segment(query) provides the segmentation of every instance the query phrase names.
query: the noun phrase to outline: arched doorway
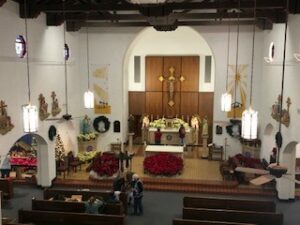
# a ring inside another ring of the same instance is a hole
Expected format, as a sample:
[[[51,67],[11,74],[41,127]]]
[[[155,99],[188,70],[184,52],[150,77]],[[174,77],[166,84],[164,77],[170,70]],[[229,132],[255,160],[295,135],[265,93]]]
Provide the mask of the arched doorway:
[[[141,104],[132,103],[134,98],[147,99],[142,97],[143,93],[149,96],[151,95],[152,89],[146,89],[146,57],[150,56],[167,57],[179,56],[183,57],[188,56],[199,56],[199,72],[197,87],[196,89],[188,89],[196,100],[194,102],[200,101],[199,99],[205,98],[208,96],[195,98],[197,91],[200,96],[200,92],[210,93],[213,100],[213,96],[215,81],[215,64],[214,55],[206,40],[201,35],[201,34],[191,27],[180,27],[172,32],[159,32],[152,28],[146,28],[136,35],[136,36],[129,46],[125,55],[123,63],[123,69],[124,73],[123,80],[123,113],[123,120],[124,122],[128,120],[130,114],[132,114],[135,118],[137,128],[141,129],[141,117],[143,113],[148,113],[146,108],[143,112],[143,104],[148,105],[147,101]],[[176,111],[173,115],[177,114],[181,118],[184,113],[185,117],[185,120],[192,118],[187,106],[184,111],[181,109]],[[164,110],[168,107],[161,106],[160,109],[162,113],[153,114],[155,118],[159,116],[167,115],[168,110]],[[207,112],[203,112],[201,116],[203,117],[208,114],[212,115],[208,119],[211,124],[209,124],[209,130],[212,131],[212,127],[213,113]],[[127,123],[124,123],[124,129],[122,129],[122,135],[124,140],[127,140]],[[133,113],[128,105],[135,105],[135,109]],[[192,99],[188,97],[180,97],[184,99]],[[213,105],[212,108],[208,107],[211,112],[213,112]],[[166,99],[165,93],[162,93],[164,99]],[[162,100],[164,105],[168,101]],[[161,74],[157,74],[157,80]],[[201,114],[198,110],[195,114]]]
[[[12,169],[15,173],[14,175],[18,179],[30,179],[38,185],[45,186],[50,186],[51,182],[49,183],[50,178],[49,173],[49,169],[48,144],[42,136],[35,134],[26,134],[18,139],[14,144],[8,153],[11,155],[11,163]]]

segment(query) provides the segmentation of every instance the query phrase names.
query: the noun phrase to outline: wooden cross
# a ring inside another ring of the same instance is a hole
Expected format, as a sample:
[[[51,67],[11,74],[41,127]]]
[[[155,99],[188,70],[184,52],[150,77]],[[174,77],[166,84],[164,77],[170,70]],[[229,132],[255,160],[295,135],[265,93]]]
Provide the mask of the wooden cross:
[[[6,116],[7,114],[5,109],[7,106],[4,101],[1,100],[0,103],[1,114],[2,116]]]
[[[159,81],[163,82],[163,81],[167,80],[169,84],[169,100],[168,104],[171,108],[175,103],[173,99],[174,99],[174,82],[176,82],[177,81],[175,75],[174,76],[175,70],[175,68],[173,66],[169,68],[170,75],[169,76],[165,76],[161,75],[159,78]],[[179,79],[182,82],[186,79],[182,76],[180,76]]]

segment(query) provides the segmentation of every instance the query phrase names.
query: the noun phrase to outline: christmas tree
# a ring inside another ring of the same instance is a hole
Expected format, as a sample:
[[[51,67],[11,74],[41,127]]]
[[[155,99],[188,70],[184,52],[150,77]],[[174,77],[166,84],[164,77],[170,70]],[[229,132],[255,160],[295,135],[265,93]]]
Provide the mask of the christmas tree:
[[[56,138],[55,145],[55,159],[58,161],[62,161],[64,160],[65,152],[64,146],[60,136],[59,133]]]

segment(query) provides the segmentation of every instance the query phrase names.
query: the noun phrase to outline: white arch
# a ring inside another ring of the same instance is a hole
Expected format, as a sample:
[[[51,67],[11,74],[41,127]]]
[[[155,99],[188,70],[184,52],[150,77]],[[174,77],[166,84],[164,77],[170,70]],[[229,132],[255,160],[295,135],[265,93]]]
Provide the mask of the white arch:
[[[123,109],[124,107],[123,121],[127,121],[128,115],[128,90],[141,91],[145,91],[144,67],[145,69],[144,58],[148,55],[174,55],[172,56],[179,55],[200,55],[200,73],[204,74],[204,62],[203,57],[208,55],[212,56],[212,75],[210,84],[204,82],[204,76],[200,76],[200,83],[201,91],[214,91],[215,67],[215,61],[213,53],[210,47],[204,38],[194,29],[190,27],[182,27],[178,27],[175,31],[169,32],[159,32],[151,27],[141,30],[136,36],[129,46],[125,54],[123,62]],[[140,84],[134,84],[132,81],[129,86],[129,80],[133,80],[133,59],[134,55],[141,56],[141,80]],[[127,125],[125,122],[123,131],[128,131],[127,130]],[[123,132],[123,139],[126,134]]]

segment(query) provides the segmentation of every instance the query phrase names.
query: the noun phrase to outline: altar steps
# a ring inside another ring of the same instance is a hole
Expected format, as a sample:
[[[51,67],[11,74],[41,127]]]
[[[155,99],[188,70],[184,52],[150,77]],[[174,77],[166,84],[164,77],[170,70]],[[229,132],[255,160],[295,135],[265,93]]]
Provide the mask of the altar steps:
[[[178,192],[199,193],[214,194],[243,195],[266,196],[275,196],[276,194],[273,188],[265,187],[265,188],[246,185],[240,185],[235,181],[201,181],[191,180],[160,178],[143,178],[145,190],[158,191],[171,191]],[[92,180],[84,180],[56,179],[53,184],[56,187],[61,187],[84,188],[103,189],[110,190],[112,187],[112,179]]]

